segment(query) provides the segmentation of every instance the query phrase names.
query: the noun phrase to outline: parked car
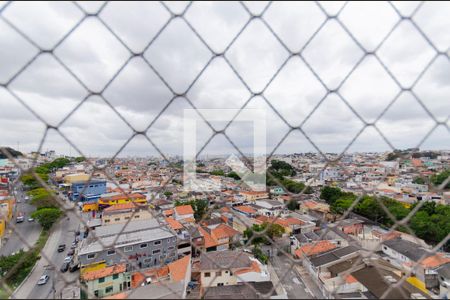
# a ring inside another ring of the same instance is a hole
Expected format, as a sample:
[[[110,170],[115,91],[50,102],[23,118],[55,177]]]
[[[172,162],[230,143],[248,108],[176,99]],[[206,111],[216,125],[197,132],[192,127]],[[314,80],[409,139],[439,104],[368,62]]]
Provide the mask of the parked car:
[[[69,269],[69,270],[71,273],[77,271],[79,268],[79,264],[73,264],[75,265],[71,265]]]
[[[65,250],[66,246],[65,244],[62,244],[58,246],[58,250],[56,251],[60,252],[63,252]]]
[[[71,256],[67,256],[66,258],[65,256],[64,262],[69,262],[70,263],[72,261],[73,257]]]
[[[63,273],[68,271],[70,264],[70,262],[66,262],[61,266],[60,271],[63,272]]]
[[[24,217],[25,218],[23,213],[19,213],[17,217],[16,218],[16,223],[22,223],[24,221]]]
[[[30,217],[28,218],[28,222],[34,222],[34,218]]]
[[[47,283],[49,279],[49,276],[47,275],[42,275],[39,279],[37,283],[39,285],[43,285]]]

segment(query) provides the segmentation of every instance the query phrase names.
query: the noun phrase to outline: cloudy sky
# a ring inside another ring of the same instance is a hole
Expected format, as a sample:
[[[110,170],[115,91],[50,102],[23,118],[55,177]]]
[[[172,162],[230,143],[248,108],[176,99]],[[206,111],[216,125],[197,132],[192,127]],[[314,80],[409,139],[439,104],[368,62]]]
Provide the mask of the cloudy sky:
[[[185,109],[254,109],[254,118],[266,118],[267,152],[284,153],[315,151],[331,152],[380,151],[417,146],[420,142],[423,149],[450,149],[450,63],[449,58],[450,36],[450,3],[434,3],[402,2],[354,3],[330,2],[317,4],[284,2],[268,3],[207,2],[189,4],[181,1],[168,3],[164,6],[158,3],[114,2],[106,4],[94,1],[77,5],[67,2],[0,3],[0,145],[13,147],[23,151],[37,150],[42,140],[42,151],[53,149],[60,153],[79,155],[67,140],[71,141],[84,155],[95,156],[121,156],[158,154],[155,146],[166,155],[183,154],[183,117]],[[252,122],[234,122],[225,131],[241,152],[251,153],[253,145]],[[202,154],[237,153],[224,136],[217,135],[203,150]],[[200,150],[213,132],[205,122],[199,122],[197,130],[197,142]],[[60,133],[51,129],[44,135],[46,124],[59,128]],[[223,129],[225,122],[210,124],[217,130]],[[300,127],[304,134],[299,131],[289,132],[289,126]],[[134,131],[145,132],[146,136],[138,135],[130,140]],[[412,16],[414,23],[399,16]],[[37,53],[41,50],[54,50],[50,53]],[[85,18],[86,13],[99,15]],[[263,17],[251,19],[251,14]],[[184,18],[170,17],[183,14]]]

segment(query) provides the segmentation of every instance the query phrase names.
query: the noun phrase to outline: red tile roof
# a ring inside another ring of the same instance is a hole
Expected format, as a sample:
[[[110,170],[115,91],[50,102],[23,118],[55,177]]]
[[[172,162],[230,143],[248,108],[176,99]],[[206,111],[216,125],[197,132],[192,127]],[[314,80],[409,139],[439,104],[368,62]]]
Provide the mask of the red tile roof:
[[[175,212],[179,215],[183,215],[194,214],[194,211],[191,205],[180,205],[182,206],[177,206],[174,208]]]
[[[256,213],[256,210],[255,210],[249,206],[242,205],[244,206],[237,206],[233,208],[239,211],[252,214]]]
[[[231,238],[240,233],[236,230],[229,226],[225,224],[221,224],[215,228],[212,231],[211,229],[211,234],[213,238],[218,239],[227,238]]]
[[[115,211],[128,209],[132,209],[136,207],[136,206],[133,202],[130,202],[126,203],[116,204],[108,207],[104,209],[104,212],[110,212]]]
[[[304,255],[309,256],[310,256],[322,253],[336,248],[336,245],[327,240],[323,240],[323,241],[314,242],[306,244],[300,247],[296,250],[295,251],[296,256],[300,258],[304,256]]]
[[[173,262],[168,264],[169,272],[172,281],[180,281],[185,279],[189,264],[190,264],[190,256],[186,256]]]
[[[176,220],[171,217],[167,217],[169,218],[165,218],[165,219],[169,225],[173,230],[179,230],[183,228],[183,225]]]

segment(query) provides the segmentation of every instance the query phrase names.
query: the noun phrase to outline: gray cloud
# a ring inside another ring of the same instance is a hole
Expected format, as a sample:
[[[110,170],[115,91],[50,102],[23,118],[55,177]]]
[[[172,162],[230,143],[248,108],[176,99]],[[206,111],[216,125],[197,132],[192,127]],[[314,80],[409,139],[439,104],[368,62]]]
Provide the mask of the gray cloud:
[[[13,2],[0,14],[0,82],[5,83],[28,61],[37,53],[37,49],[6,24],[2,18],[9,20],[41,47],[50,48],[84,16],[81,9],[69,2],[29,4]],[[87,18],[54,52],[88,88],[99,91],[131,55],[97,18]],[[87,91],[49,54],[43,54],[7,87],[49,124],[56,125],[86,96]],[[107,101],[137,130],[144,130],[174,96],[166,86],[141,58],[132,58],[103,94]],[[145,52],[145,57],[176,93],[183,93],[213,55],[182,19],[176,17]],[[103,100],[91,96],[59,129],[87,155],[111,156],[130,138],[133,132]],[[288,57],[289,53],[259,19],[255,19],[242,33],[225,55],[253,92],[260,92]],[[292,56],[263,94],[290,125],[299,126],[327,92],[300,58]],[[363,53],[335,20],[329,20],[302,53],[307,62],[329,88],[335,88],[361,57]],[[372,123],[400,90],[375,58],[367,56],[338,91],[364,120]],[[114,2],[107,4],[98,16],[134,51],[141,52],[170,17],[170,12],[158,3]],[[291,51],[299,51],[324,19],[324,13],[335,14],[343,7],[341,2],[321,2],[319,7],[311,3],[274,2],[262,16]],[[436,53],[416,29],[406,19],[392,34],[377,53],[401,84],[409,87]],[[302,127],[314,143],[325,152],[341,152],[364,125],[336,95],[329,95]],[[213,51],[223,51],[251,16],[240,3],[202,2],[192,4],[184,15]],[[241,108],[250,97],[250,93],[222,57],[215,57],[186,95],[197,108]],[[435,124],[426,112],[409,93],[404,93],[376,124],[396,148],[415,146]],[[46,127],[5,90],[0,88],[0,127],[3,145],[17,147],[17,141],[23,151],[36,150]],[[370,15],[365,4],[348,3],[338,17],[363,46],[372,49],[399,19],[395,10],[387,3],[370,4]],[[433,63],[413,90],[434,117],[441,121],[448,120],[450,113],[450,79],[448,57],[439,57]],[[183,111],[193,107],[183,98],[179,96],[155,122],[147,135],[165,154],[183,154]],[[424,3],[413,19],[441,52],[450,47],[448,4]],[[246,107],[266,109],[267,123],[267,151],[272,151],[289,128],[261,97],[252,98]],[[354,142],[348,151],[384,151],[390,148],[374,128],[368,126]],[[252,124],[235,122],[226,131],[243,153],[252,152]],[[313,147],[300,132],[292,132],[278,149],[277,153],[315,151]],[[136,136],[119,155],[150,155],[158,153],[143,136]],[[425,140],[423,147],[429,149],[448,148],[448,128],[440,126]],[[54,149],[58,152],[75,154],[75,150],[56,132],[50,131],[43,145],[43,149]],[[205,149],[204,153],[237,152],[223,137],[217,136]],[[202,146],[213,132],[201,121],[198,125],[197,143]],[[104,3],[96,1],[78,3],[87,12],[96,13]],[[251,14],[260,14],[268,3],[244,2]],[[393,2],[402,15],[410,15],[416,7],[415,3],[408,4]],[[172,13],[180,14],[186,7],[187,2],[166,2]]]

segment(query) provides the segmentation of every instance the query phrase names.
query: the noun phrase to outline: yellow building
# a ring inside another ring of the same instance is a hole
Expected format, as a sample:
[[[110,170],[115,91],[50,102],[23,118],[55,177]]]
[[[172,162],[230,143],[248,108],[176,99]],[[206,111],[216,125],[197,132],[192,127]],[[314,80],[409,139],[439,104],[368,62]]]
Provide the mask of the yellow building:
[[[71,183],[69,184],[76,182],[88,181],[90,176],[88,174],[84,173],[75,173],[77,174],[73,174],[65,175],[64,180],[67,183]]]
[[[6,221],[4,219],[0,219],[0,238],[2,238],[4,236],[6,227]],[[1,246],[1,242],[0,244]]]
[[[6,222],[9,222],[11,219],[13,214],[13,210],[14,202],[15,202],[13,198],[8,198],[10,199],[0,200],[0,218],[5,219]]]
[[[108,207],[112,205],[129,203],[132,202],[138,204],[147,204],[147,200],[145,196],[139,193],[133,193],[128,195],[120,194],[100,198],[98,201],[99,208],[103,208]]]

